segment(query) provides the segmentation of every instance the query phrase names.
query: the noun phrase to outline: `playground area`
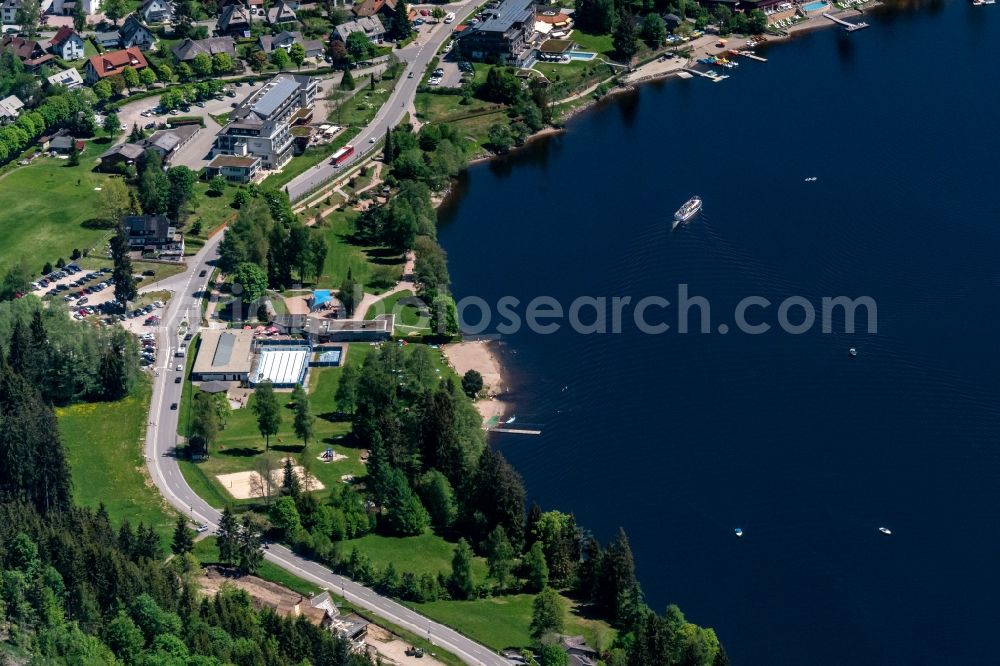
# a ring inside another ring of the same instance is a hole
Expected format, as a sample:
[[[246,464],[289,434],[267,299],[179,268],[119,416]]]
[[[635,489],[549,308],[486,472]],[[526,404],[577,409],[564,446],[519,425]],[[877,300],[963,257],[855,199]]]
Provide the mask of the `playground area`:
[[[281,484],[284,472],[280,466],[270,472],[271,482],[269,488],[265,488],[261,475],[255,471],[246,471],[217,475],[216,479],[235,499],[240,500],[262,497],[265,492],[270,495],[274,495]],[[295,464],[293,471],[302,485],[312,491],[322,490],[326,487],[312,474],[307,475],[303,467]]]

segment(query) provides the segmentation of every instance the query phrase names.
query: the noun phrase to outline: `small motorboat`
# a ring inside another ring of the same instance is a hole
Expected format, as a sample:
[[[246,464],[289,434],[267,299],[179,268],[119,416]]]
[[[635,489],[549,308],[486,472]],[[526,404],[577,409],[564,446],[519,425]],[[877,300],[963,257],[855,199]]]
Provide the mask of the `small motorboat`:
[[[857,356],[857,352],[856,348],[852,347],[849,350],[849,356],[853,358]]]
[[[516,418],[516,416],[512,416],[503,423],[507,424],[511,424],[515,422]]]
[[[814,176],[812,177],[807,177],[803,180],[806,182],[816,182],[818,179],[819,178]]]
[[[882,526],[881,525],[878,529],[880,533],[887,535],[891,535],[892,533],[890,529],[886,527]]]
[[[736,527],[738,528],[735,528],[734,532],[737,537],[741,537],[743,536],[743,532],[742,528]]]

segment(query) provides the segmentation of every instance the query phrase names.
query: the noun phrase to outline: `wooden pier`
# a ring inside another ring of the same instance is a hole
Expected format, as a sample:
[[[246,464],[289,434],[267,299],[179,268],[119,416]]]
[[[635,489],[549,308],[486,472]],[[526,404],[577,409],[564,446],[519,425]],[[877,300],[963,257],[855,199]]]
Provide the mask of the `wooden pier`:
[[[767,58],[762,57],[755,54],[749,51],[742,51],[738,50],[732,52],[736,54],[759,62],[767,62]]]
[[[845,32],[853,32],[870,26],[867,22],[851,23],[836,17],[828,13],[823,13],[822,16],[844,27]]]

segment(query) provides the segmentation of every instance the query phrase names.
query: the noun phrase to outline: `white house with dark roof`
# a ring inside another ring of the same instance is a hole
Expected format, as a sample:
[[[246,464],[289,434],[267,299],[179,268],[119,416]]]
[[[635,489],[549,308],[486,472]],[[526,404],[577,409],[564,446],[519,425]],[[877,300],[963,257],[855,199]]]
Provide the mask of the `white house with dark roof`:
[[[172,20],[173,12],[170,3],[166,0],[145,0],[138,10],[139,15],[148,23],[160,23]]]
[[[261,168],[269,170],[279,169],[292,158],[294,140],[290,130],[293,115],[301,109],[310,108],[314,103],[318,86],[317,79],[307,76],[301,76],[284,73],[276,76],[231,112],[228,124],[216,135],[215,150],[218,155],[255,156],[261,158]]]
[[[137,47],[144,51],[151,49],[155,43],[156,39],[152,32],[143,24],[135,14],[130,14],[119,31],[121,46],[123,48]]]

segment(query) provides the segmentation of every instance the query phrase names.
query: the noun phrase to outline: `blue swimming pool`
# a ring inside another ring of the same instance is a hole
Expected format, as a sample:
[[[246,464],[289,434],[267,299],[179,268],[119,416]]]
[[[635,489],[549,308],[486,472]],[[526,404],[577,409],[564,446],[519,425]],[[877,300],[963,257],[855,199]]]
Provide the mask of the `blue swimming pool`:
[[[811,12],[827,9],[830,3],[821,0],[817,0],[806,4],[802,6],[802,9],[807,12]]]
[[[582,60],[587,61],[591,60],[596,57],[596,53],[588,52],[569,51],[564,54],[572,60]]]

